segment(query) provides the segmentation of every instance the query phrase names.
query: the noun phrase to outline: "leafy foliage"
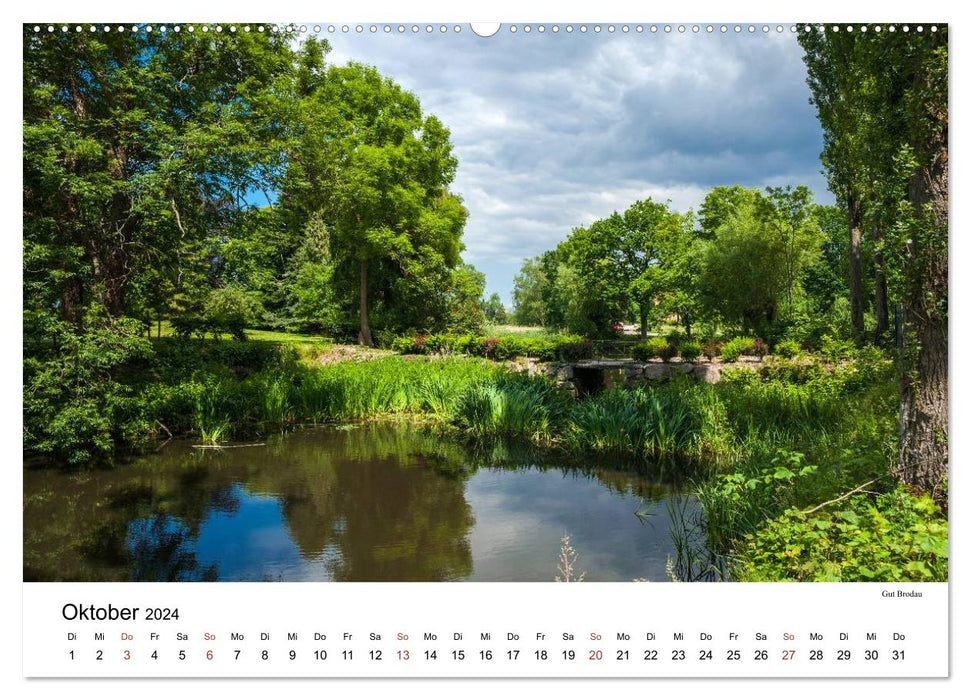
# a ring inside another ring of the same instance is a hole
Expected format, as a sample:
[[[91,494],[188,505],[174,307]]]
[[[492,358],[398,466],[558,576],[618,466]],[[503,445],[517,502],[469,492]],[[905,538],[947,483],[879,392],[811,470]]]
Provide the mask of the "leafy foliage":
[[[745,580],[764,581],[946,581],[948,576],[948,525],[936,504],[928,496],[916,497],[899,488],[874,499],[865,495],[854,496],[849,500],[812,513],[791,508],[756,533],[748,535],[741,553],[740,577]]]
[[[739,336],[723,344],[720,351],[721,359],[726,362],[732,362],[736,360],[744,354],[753,354],[755,350],[755,346],[756,340],[750,337],[744,336]]]

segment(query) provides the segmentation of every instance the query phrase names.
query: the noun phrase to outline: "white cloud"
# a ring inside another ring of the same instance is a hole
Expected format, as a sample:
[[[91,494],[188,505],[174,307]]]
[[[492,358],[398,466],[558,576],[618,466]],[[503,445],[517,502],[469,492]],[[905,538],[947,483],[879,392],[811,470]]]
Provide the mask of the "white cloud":
[[[790,35],[538,34],[500,34],[488,40],[466,34],[401,35],[331,35],[331,63],[353,60],[371,64],[419,96],[424,110],[436,114],[450,130],[460,168],[452,188],[463,196],[470,213],[465,235],[466,259],[487,273],[488,286],[509,301],[513,276],[521,259],[555,246],[572,228],[624,209],[638,199],[670,200],[677,210],[696,209],[708,189],[717,184],[807,184],[829,202],[819,170],[820,131],[812,109],[798,45]]]

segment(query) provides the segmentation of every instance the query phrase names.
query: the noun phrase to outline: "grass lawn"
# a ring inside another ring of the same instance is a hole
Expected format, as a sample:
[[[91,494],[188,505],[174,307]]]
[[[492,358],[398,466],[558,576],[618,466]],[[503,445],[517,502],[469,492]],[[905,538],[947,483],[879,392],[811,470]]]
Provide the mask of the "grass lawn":
[[[245,333],[248,340],[271,342],[294,345],[334,345],[332,339],[323,336],[264,330],[246,329]],[[161,337],[170,337],[175,335],[171,325],[168,321],[163,321],[161,325]],[[152,328],[152,337],[154,337],[158,327],[153,323]],[[221,339],[231,339],[230,334],[220,334]],[[210,333],[206,337],[213,337]]]
[[[509,335],[527,338],[534,338],[545,337],[550,335],[547,330],[540,326],[497,325],[486,325],[483,330],[482,335],[486,337],[511,336]]]

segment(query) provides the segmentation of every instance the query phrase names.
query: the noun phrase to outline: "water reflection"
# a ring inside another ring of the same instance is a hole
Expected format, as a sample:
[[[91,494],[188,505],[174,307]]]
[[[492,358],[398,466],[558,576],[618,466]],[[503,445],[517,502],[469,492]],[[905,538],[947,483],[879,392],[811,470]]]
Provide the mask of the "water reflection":
[[[193,450],[188,444],[170,444],[161,453],[109,470],[69,473],[46,468],[24,472],[24,580],[231,580],[441,581],[458,580],[553,581],[561,536],[569,531],[587,580],[665,579],[665,562],[674,553],[665,501],[669,489],[629,471],[608,469],[586,470],[538,462],[536,457],[497,443],[473,449],[401,426],[373,426],[348,429],[313,429],[274,439],[266,446],[216,451]]]

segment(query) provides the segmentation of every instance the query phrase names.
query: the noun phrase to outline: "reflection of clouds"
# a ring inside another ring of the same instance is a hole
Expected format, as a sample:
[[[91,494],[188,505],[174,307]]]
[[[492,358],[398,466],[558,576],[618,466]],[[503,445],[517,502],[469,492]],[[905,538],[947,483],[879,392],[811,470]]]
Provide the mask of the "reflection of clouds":
[[[472,578],[476,580],[553,581],[561,537],[568,532],[578,553],[577,567],[587,573],[587,580],[623,581],[646,577],[652,580],[666,580],[665,563],[668,555],[674,555],[666,509],[659,502],[649,523],[643,522],[634,515],[642,501],[631,493],[619,494],[610,490],[593,476],[557,470],[480,470],[468,482],[466,496],[477,515],[478,526],[474,527],[469,537],[475,567]]]
[[[487,273],[489,285],[507,297],[521,258],[551,248],[573,228],[627,207],[638,198],[670,199],[678,209],[696,208],[711,185],[740,183],[749,186],[805,183],[828,201],[818,159],[822,143],[805,80],[800,48],[791,34],[702,35],[538,33],[510,35],[504,31],[488,40],[463,34],[330,36],[334,64],[352,59],[371,64],[419,96],[425,111],[438,115],[451,131],[460,166],[453,189],[464,196],[470,211],[465,237],[468,259]]]

